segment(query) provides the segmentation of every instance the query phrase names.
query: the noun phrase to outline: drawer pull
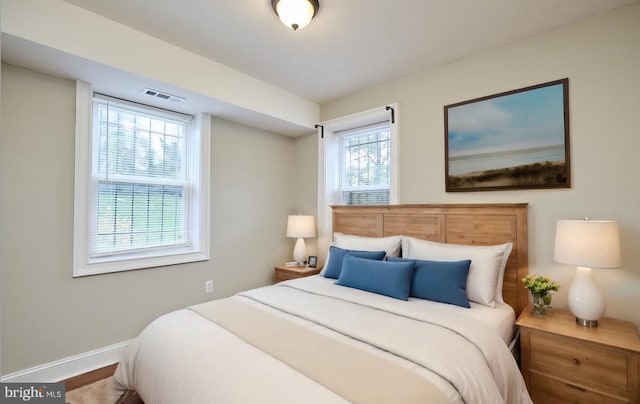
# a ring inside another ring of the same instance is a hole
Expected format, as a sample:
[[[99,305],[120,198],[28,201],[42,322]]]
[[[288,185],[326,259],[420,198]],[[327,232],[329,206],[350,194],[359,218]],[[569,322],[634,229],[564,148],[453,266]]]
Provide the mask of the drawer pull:
[[[574,364],[578,366],[581,364],[580,360],[576,358],[574,358],[572,359]]]
[[[578,390],[582,392],[586,392],[587,390],[584,388],[583,388],[570,384],[567,383],[566,385],[571,388]]]

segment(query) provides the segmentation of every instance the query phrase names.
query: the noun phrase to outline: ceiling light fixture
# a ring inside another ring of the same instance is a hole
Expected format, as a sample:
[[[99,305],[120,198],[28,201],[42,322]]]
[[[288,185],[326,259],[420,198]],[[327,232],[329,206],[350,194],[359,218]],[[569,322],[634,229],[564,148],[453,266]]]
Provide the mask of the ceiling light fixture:
[[[301,29],[307,26],[311,20],[316,14],[319,8],[319,0],[271,0],[272,6],[274,11],[284,25],[294,30]]]

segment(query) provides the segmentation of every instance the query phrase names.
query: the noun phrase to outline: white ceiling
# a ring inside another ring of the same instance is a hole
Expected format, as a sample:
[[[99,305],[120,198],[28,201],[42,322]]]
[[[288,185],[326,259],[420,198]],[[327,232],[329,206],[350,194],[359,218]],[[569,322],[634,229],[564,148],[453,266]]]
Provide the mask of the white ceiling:
[[[372,86],[419,72],[440,65],[602,12],[637,0],[321,0],[318,14],[307,28],[294,32],[281,25],[272,10],[270,0],[65,0],[68,2],[198,54],[320,104],[331,101]]]
[[[423,71],[612,9],[636,2],[640,0],[321,0],[319,12],[306,28],[294,32],[280,23],[272,9],[270,0],[65,0],[63,1],[191,52],[320,105],[376,85]],[[141,95],[141,88],[148,87],[185,97],[187,101],[170,107],[183,113],[208,112],[221,117],[290,136],[299,136],[313,131],[311,122],[301,124],[243,106],[137,75],[7,34],[2,30],[2,61],[62,77],[90,82],[96,90],[107,89],[113,95],[155,105],[147,96]],[[77,41],[91,41],[90,33]],[[11,0],[14,6],[25,0]]]

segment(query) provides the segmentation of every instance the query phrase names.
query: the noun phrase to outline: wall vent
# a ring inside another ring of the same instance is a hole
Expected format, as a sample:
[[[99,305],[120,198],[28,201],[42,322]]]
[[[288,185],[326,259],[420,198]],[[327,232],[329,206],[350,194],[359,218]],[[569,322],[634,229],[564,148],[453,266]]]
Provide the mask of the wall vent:
[[[156,90],[150,89],[151,88],[146,88],[143,90],[144,94],[154,97],[158,98],[175,102],[180,102],[185,100],[185,98],[173,95]]]

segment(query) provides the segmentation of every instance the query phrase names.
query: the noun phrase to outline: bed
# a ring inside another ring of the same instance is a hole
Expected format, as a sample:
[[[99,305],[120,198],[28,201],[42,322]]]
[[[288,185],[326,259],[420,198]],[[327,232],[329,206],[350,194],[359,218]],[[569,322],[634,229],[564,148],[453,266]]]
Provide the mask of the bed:
[[[527,304],[527,295],[518,280],[527,273],[527,204],[484,204],[480,205],[401,205],[368,207],[332,206],[334,239],[322,274],[279,283],[173,312],[156,319],[132,342],[125,358],[119,364],[114,377],[118,397],[135,390],[145,403],[341,403],[348,402],[381,403],[397,402],[408,403],[531,403],[513,354],[515,318]]]

